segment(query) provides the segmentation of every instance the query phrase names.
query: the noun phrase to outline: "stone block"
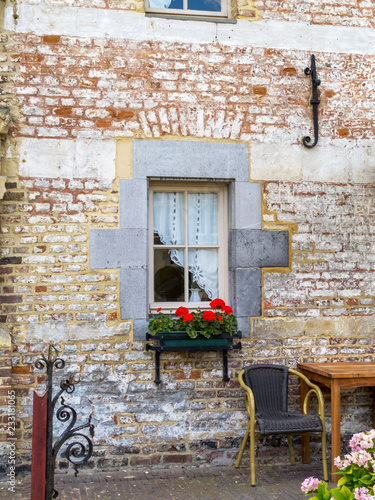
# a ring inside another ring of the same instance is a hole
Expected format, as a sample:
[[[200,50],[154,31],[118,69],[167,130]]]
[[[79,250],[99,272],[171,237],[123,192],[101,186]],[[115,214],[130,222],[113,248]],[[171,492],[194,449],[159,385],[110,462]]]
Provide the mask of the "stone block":
[[[90,267],[93,269],[132,268],[139,268],[147,265],[147,246],[148,242],[146,229],[101,229],[100,230],[94,229],[90,230]]]
[[[145,179],[147,177],[183,178],[206,179],[232,179],[243,181],[249,181],[249,157],[247,144],[176,141],[153,141],[135,140],[133,146],[133,178]]]
[[[260,183],[242,182],[231,183],[229,197],[231,203],[230,212],[233,216],[231,217],[230,226],[231,229],[261,229],[262,225],[262,200],[261,185]]]
[[[145,341],[146,339],[146,334],[148,330],[148,320],[146,319],[135,319],[133,322],[133,340],[138,341]]]
[[[252,322],[252,337],[255,339],[278,338],[286,338],[303,336],[306,321],[303,319],[277,318],[255,318]]]
[[[261,269],[245,269],[241,268],[234,271],[234,301],[236,314],[240,317],[245,316],[249,317],[252,316],[261,316]]]
[[[121,319],[144,319],[148,317],[148,272],[147,268],[138,268],[136,269],[121,269],[120,276],[120,303]]]
[[[121,247],[120,230],[110,229],[91,229],[90,232],[89,242],[90,248],[90,269],[109,269],[121,267],[121,262],[122,258],[121,251]]]
[[[238,328],[238,330],[242,332],[242,337],[245,338],[250,338],[250,317],[243,317],[237,316]]]
[[[76,139],[45,139],[23,138],[20,145],[20,156],[22,160],[20,166],[20,173],[26,177],[69,178],[93,178],[102,180],[109,184],[115,178],[115,164],[116,144],[116,140]]]
[[[229,240],[229,265],[231,270],[240,267],[246,268],[255,267],[263,268],[264,267],[287,267],[289,264],[289,235],[288,231],[274,231],[252,230],[242,229],[244,230],[234,230],[230,231]]]
[[[148,229],[148,186],[147,179],[122,179],[120,182],[120,228],[135,228]]]

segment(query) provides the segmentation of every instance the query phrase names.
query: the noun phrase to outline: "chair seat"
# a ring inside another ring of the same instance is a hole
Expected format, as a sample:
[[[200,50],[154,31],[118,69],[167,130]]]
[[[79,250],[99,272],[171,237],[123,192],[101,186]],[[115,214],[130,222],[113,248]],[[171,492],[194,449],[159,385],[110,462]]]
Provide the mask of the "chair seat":
[[[256,415],[256,419],[259,425],[261,435],[281,434],[279,433],[285,434],[297,432],[314,432],[321,433],[323,429],[322,422],[319,416],[315,415],[306,415],[299,413],[277,411],[269,412],[266,417],[260,413]]]

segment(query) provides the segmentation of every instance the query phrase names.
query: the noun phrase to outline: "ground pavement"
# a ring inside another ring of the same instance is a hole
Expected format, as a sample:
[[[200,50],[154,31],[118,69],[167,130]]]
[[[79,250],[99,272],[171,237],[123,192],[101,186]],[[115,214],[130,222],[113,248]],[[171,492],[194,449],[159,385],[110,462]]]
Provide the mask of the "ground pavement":
[[[138,500],[142,499],[153,500],[214,500],[292,500],[305,498],[300,489],[301,482],[307,477],[313,475],[320,478],[322,474],[322,469],[319,461],[308,465],[257,465],[257,487],[250,487],[249,467],[245,465],[236,470],[234,466],[174,468],[160,470],[156,469],[138,471],[126,470],[99,473],[92,471],[81,471],[77,477],[70,473],[56,475],[55,486],[59,493],[58,500]],[[17,479],[16,493],[10,493],[7,489],[9,485],[5,482],[0,483],[0,499],[15,500],[30,500],[30,476]]]

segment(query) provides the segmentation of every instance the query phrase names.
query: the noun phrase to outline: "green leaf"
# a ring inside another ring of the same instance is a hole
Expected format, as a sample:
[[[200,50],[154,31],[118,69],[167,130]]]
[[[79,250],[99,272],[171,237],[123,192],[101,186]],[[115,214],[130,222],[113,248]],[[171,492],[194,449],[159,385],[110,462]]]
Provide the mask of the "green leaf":
[[[341,486],[349,482],[349,479],[345,476],[343,476],[343,477],[339,479],[337,484],[339,485],[337,486]]]
[[[323,483],[319,483],[318,486],[318,495],[322,495],[324,499],[324,495],[327,491],[327,483],[325,482]]]

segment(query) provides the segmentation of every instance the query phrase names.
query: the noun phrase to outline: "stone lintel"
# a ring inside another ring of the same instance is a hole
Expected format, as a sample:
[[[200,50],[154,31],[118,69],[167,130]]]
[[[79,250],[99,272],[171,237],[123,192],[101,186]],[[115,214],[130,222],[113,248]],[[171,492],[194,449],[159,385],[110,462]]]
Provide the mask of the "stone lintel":
[[[248,144],[189,141],[161,141],[135,140],[133,144],[133,178],[144,179],[148,177],[162,178],[207,179],[235,179],[239,181],[249,181],[249,171]]]

